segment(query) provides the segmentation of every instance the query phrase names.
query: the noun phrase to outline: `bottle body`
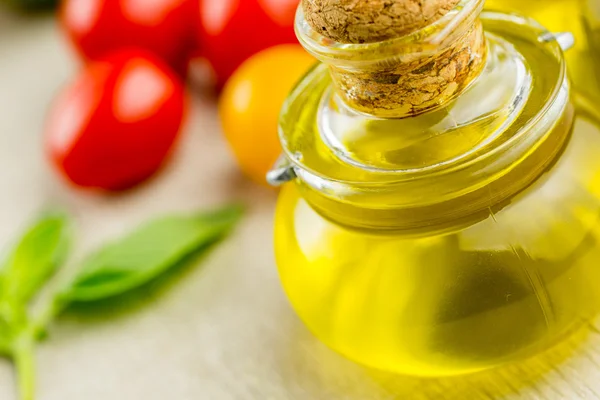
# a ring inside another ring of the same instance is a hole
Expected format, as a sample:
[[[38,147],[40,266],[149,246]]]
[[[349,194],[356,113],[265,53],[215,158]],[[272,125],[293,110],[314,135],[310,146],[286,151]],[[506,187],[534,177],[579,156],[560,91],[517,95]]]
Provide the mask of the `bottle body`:
[[[586,116],[578,116],[572,134],[559,159],[530,186],[510,199],[506,206],[475,223],[428,234],[379,234],[375,231],[358,231],[342,227],[318,214],[301,196],[294,184],[285,187],[278,204],[275,225],[276,254],[282,283],[294,308],[313,333],[331,347],[350,358],[372,367],[413,375],[432,376],[453,375],[477,371],[529,356],[553,344],[599,310],[600,254],[600,160],[600,131],[597,122]]]

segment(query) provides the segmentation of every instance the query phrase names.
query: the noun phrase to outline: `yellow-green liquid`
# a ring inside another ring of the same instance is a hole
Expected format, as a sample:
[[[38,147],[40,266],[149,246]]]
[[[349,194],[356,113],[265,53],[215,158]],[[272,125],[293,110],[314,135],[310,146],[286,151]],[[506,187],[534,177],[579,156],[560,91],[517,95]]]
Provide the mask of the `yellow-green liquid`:
[[[362,201],[372,200],[372,209],[349,206],[342,201],[327,200],[315,191],[303,190],[301,195],[296,184],[288,184],[281,193],[275,220],[276,255],[282,284],[295,310],[313,333],[332,348],[354,360],[379,369],[420,376],[444,376],[478,371],[535,354],[561,339],[600,310],[600,122],[587,106],[579,105],[573,127],[556,114],[549,138],[561,138],[556,146],[539,146],[526,155],[531,160],[553,159],[549,164],[525,164],[515,173],[486,178],[483,185],[453,202],[428,197],[429,186],[384,197],[375,192]],[[327,81],[318,86],[302,85],[303,101],[291,102],[281,128],[290,132],[286,146],[298,149],[300,161],[313,170],[333,178],[367,182],[385,176],[344,162],[319,140],[315,115]],[[440,139],[444,147],[429,146],[417,140],[408,147],[421,168],[463,154],[485,127],[448,130],[450,141],[442,135],[426,139],[430,145]],[[510,37],[510,27],[497,26],[526,59],[526,65],[538,89],[558,75],[535,41]],[[345,228],[384,210],[389,220],[407,219],[422,220],[437,212],[445,216],[442,229],[426,222],[416,229],[396,232]],[[520,114],[495,140],[507,140],[534,115],[548,99],[549,90],[533,90]],[[354,154],[363,162],[379,161],[378,168],[403,161],[406,157],[373,159],[359,151]],[[454,210],[468,211],[471,203],[479,206],[488,198],[487,209],[453,221]],[[426,205],[403,212],[389,205],[412,199]],[[512,194],[500,203],[493,202],[497,193],[506,190]],[[452,115],[453,103],[448,106],[447,115]]]
[[[572,138],[558,163],[527,190],[512,199],[510,205],[475,224],[452,233],[418,237],[364,233],[345,229],[321,217],[299,195],[295,185],[286,186],[281,195],[276,214],[276,252],[282,283],[292,304],[311,331],[328,345],[350,358],[373,367],[412,375],[435,376],[458,374],[480,370],[530,355],[555,342],[598,310],[600,278],[600,133],[597,121],[582,116],[577,119]]]

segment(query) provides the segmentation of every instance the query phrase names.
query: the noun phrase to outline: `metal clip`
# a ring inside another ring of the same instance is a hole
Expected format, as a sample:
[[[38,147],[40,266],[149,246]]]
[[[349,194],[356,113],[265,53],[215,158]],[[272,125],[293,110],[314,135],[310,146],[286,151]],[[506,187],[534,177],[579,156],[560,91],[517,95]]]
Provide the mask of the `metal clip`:
[[[538,39],[540,42],[545,43],[556,41],[561,49],[564,51],[566,51],[573,47],[575,43],[575,38],[571,32],[558,32],[556,33],[548,32],[539,36]]]
[[[272,186],[279,186],[296,178],[296,174],[293,167],[291,163],[285,155],[280,155],[270,171],[267,172],[266,177],[267,182]]]

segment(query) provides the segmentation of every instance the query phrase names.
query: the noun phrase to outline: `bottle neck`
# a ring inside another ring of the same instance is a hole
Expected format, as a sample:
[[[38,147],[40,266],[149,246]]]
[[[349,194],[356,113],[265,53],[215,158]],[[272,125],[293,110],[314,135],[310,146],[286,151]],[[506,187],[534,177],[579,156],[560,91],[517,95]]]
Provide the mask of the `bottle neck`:
[[[394,119],[372,118],[336,103],[327,64],[318,66],[303,79],[291,94],[281,114],[280,134],[288,165],[280,171],[294,171],[295,181],[308,203],[321,214],[341,225],[355,229],[394,232],[442,231],[486,217],[528,186],[553,164],[569,136],[574,112],[569,100],[569,88],[563,54],[559,43],[542,27],[530,20],[507,14],[485,12],[482,18],[490,49],[487,62],[481,73],[461,95],[438,109],[409,118]],[[339,48],[338,58],[342,57],[345,49]]]
[[[352,109],[363,114],[381,118],[407,118],[437,109],[458,96],[482,71],[486,57],[486,42],[479,16],[484,0],[461,0],[457,6],[442,18],[427,26],[406,36],[382,42],[352,45],[337,43],[320,35],[307,24],[300,8],[298,16],[297,29],[299,40],[309,52],[329,66],[336,94]]]

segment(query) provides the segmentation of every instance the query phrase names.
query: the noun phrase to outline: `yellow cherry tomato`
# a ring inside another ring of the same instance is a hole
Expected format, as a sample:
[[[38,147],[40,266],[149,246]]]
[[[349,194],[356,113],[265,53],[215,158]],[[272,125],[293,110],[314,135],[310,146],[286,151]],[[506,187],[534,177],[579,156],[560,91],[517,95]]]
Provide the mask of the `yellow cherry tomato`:
[[[301,46],[293,44],[276,46],[257,53],[242,64],[227,82],[222,93],[219,106],[220,119],[224,133],[243,172],[254,181],[266,184],[265,175],[276,160],[281,151],[277,130],[279,113],[285,99],[295,84],[316,61]]]

